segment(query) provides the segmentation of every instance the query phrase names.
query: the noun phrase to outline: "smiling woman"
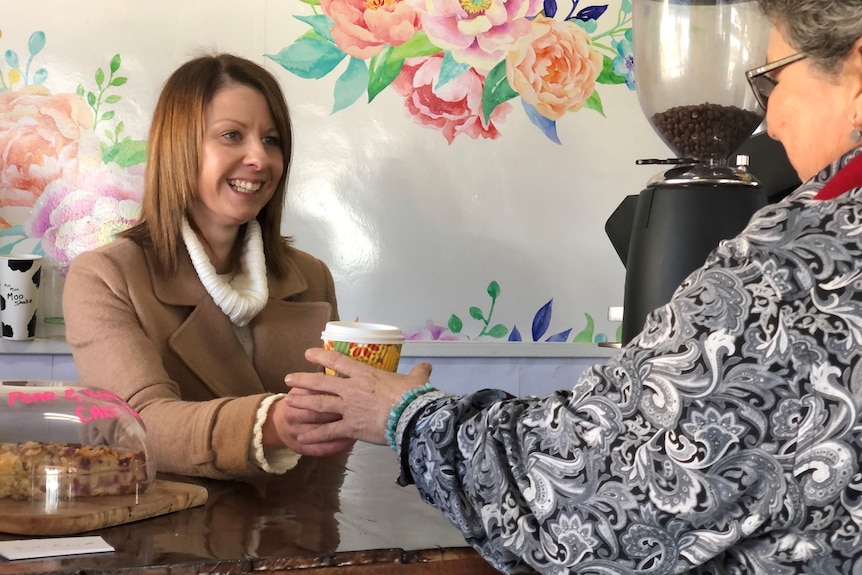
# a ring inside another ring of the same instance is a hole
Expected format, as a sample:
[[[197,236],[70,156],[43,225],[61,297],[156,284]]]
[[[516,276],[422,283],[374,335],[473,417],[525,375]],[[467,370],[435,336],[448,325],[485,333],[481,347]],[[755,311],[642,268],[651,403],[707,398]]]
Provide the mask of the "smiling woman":
[[[149,155],[140,223],[112,243],[76,258],[67,276],[64,296],[67,336],[83,383],[113,391],[140,412],[160,471],[224,478],[286,471],[296,464],[300,453],[327,454],[345,449],[353,442],[344,440],[305,445],[296,440],[307,424],[331,419],[328,415],[307,420],[282,399],[288,391],[282,380],[286,373],[311,367],[302,355],[306,348],[319,345],[323,326],[338,317],[332,276],[323,262],[290,246],[280,232],[291,145],[291,128],[287,107],[277,81],[258,64],[230,54],[200,57],[181,65],[166,82],[155,109],[148,142]]]

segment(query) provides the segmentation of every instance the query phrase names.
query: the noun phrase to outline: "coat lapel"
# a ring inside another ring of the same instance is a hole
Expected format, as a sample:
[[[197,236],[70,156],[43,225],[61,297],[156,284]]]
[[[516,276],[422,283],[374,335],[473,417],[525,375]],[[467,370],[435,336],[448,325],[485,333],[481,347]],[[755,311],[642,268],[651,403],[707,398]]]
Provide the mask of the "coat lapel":
[[[178,267],[175,273],[167,275],[160,273],[154,264],[151,251],[146,254],[155,295],[164,305],[187,307],[191,309],[189,315],[169,338],[169,346],[178,357],[216,397],[242,396],[265,391],[251,361],[246,355],[235,333],[231,322],[214,302],[202,284],[183,245]]]
[[[320,333],[332,317],[332,306],[327,302],[289,301],[308,290],[307,280],[292,261],[285,278],[268,278],[269,299],[266,306],[250,324],[254,349],[252,361],[247,357],[235,333],[231,322],[214,302],[200,280],[183,245],[176,273],[166,275],[158,272],[151,252],[147,251],[147,259],[155,295],[164,305],[190,307],[190,313],[170,338],[169,345],[178,357],[216,397],[238,396],[267,391],[275,393],[288,391],[282,380],[287,373],[298,371],[319,371],[319,367],[306,361],[303,354],[307,348],[321,346]]]

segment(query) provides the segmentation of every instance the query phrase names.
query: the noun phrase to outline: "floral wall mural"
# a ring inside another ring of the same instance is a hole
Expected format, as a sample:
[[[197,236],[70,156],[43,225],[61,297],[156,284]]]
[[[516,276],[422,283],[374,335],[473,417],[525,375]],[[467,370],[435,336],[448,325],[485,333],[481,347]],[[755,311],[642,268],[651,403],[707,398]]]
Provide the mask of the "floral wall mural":
[[[631,43],[631,0],[625,0],[611,13],[608,4],[580,6],[580,0],[573,0],[570,6],[559,6],[554,0],[305,0],[300,4],[312,11],[310,15],[300,14],[295,17],[309,26],[309,30],[281,51],[267,56],[298,77],[313,79],[335,76],[333,112],[352,105],[366,95],[368,103],[388,87],[399,93],[410,116],[423,127],[439,130],[451,145],[456,135],[496,140],[513,108],[509,101],[518,100],[527,118],[550,140],[561,145],[556,124],[568,114],[586,108],[605,114],[598,85],[620,85],[634,89]]]
[[[0,67],[0,182],[0,253],[25,252],[45,254],[62,275],[73,258],[80,253],[107,243],[117,231],[127,228],[138,219],[143,185],[141,167],[145,161],[145,142],[124,135],[124,122],[115,116],[112,106],[121,100],[120,92],[127,79],[120,73],[121,59],[119,53],[111,58],[106,70],[98,66],[91,87],[79,86],[75,93],[51,92],[50,71],[38,66],[38,55],[46,48],[47,38],[43,32],[37,31],[30,36],[25,58],[12,48],[5,49]]]
[[[240,8],[231,0],[162,0],[118,6],[109,0],[89,0],[86,20],[65,0],[36,0],[8,6],[0,17],[0,253],[43,253],[52,271],[62,278],[76,255],[106,243],[139,218],[146,154],[146,127],[161,84],[178,64],[200,53],[230,51],[260,62],[281,81],[291,113],[295,139],[283,229],[298,246],[327,262],[334,273],[341,316],[400,325],[411,341],[593,344],[618,339],[618,323],[607,321],[607,307],[621,305],[624,269],[603,232],[603,223],[626,194],[637,193],[652,174],[636,172],[634,160],[668,153],[639,110],[633,76],[631,0],[251,0]]]

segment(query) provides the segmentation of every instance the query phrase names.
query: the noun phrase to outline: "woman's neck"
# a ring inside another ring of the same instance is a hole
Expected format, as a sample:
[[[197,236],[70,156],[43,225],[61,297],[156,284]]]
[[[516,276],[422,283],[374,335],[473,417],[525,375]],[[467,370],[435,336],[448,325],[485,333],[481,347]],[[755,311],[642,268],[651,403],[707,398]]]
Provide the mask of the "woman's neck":
[[[209,229],[205,231],[200,229],[194,222],[190,222],[210,261],[218,274],[228,273],[232,271],[239,253],[239,228],[219,228]]]

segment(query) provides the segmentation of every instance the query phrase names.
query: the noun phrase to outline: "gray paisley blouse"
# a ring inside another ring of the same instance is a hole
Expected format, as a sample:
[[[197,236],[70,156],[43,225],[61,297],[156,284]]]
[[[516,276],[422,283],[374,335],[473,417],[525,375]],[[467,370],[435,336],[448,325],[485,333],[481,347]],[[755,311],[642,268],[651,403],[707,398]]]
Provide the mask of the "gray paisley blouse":
[[[519,398],[488,390],[461,397],[436,391],[420,397],[408,407],[398,424],[403,484],[414,482],[425,501],[439,508],[489,562],[501,571],[608,575],[676,573],[762,575],[809,574],[862,574],[862,362],[862,181],[835,199],[822,201],[813,197],[834,174],[862,152],[856,149],[780,202],[763,208],[737,238],[722,243],[678,289],[670,303],[649,315],[644,331],[607,364],[588,368],[572,389],[541,398]]]

